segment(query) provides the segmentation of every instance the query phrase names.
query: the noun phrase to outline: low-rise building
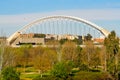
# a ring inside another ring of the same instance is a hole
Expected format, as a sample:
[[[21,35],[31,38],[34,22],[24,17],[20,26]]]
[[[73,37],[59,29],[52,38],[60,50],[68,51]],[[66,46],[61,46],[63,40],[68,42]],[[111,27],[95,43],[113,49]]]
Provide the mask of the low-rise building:
[[[58,35],[58,40],[64,39],[73,40],[76,38],[78,39],[78,36],[76,35],[64,34],[66,35]]]
[[[44,45],[44,38],[19,38],[16,44],[16,45],[27,44],[40,45],[38,44],[43,45]]]
[[[38,45],[42,45],[43,44],[44,46],[44,41],[45,43],[44,38],[34,37],[34,34],[32,33],[28,34],[20,34],[20,36],[16,39],[15,40],[12,44],[12,46],[19,45],[27,44]]]
[[[93,40],[95,44],[101,44],[102,43],[103,44],[104,43],[104,39],[102,38],[96,38]]]

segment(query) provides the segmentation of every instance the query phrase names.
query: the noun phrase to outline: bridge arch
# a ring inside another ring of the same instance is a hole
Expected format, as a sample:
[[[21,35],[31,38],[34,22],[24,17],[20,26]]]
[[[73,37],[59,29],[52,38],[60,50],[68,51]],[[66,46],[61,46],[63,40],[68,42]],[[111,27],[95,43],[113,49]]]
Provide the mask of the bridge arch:
[[[23,27],[23,29],[17,31],[7,39],[8,43],[12,41],[12,40],[16,38],[23,32],[35,24],[45,21],[49,19],[58,19],[59,18],[72,20],[76,21],[81,22],[90,26],[95,29],[99,31],[106,37],[107,37],[110,32],[106,30],[101,27],[100,27],[97,25],[91,22],[81,18],[70,16],[64,16],[59,15],[55,16],[49,16],[42,18],[39,19],[30,23]]]

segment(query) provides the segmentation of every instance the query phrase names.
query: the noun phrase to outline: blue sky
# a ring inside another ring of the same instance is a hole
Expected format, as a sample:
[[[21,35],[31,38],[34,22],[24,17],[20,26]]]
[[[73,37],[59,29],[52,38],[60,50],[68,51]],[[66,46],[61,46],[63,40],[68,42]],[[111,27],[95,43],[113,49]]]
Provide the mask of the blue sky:
[[[120,0],[1,0],[0,3],[0,29],[5,31],[6,35],[10,35],[20,28],[21,28],[25,25],[35,20],[44,16],[55,15],[68,15],[80,17],[91,21],[94,22],[99,25],[105,27],[108,31],[115,30],[120,36],[119,30],[120,32]]]
[[[16,14],[31,13],[42,12],[46,12],[58,10],[64,10],[79,9],[112,9],[110,8],[115,9],[120,9],[120,0],[1,0],[0,3],[0,14],[4,14],[2,15],[9,14]]]

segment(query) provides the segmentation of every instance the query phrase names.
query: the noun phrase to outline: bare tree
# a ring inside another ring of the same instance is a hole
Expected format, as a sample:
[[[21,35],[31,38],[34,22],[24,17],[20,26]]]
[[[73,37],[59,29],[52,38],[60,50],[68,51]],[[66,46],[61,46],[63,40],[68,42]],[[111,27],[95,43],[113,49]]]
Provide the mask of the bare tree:
[[[5,37],[1,37],[0,46],[0,74],[1,76],[1,72],[3,67],[3,57],[5,49],[6,43],[6,38]]]

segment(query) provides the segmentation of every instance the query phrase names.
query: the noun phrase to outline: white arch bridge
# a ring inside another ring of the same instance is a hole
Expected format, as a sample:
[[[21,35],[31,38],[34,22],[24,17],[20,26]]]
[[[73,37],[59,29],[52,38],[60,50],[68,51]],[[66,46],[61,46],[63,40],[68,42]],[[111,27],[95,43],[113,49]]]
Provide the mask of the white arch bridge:
[[[21,35],[19,34],[34,33],[49,34],[65,34],[80,35],[84,36],[89,33],[90,34],[91,34],[95,37],[99,35],[101,35],[105,37],[107,37],[109,33],[110,32],[97,25],[91,22],[81,18],[70,16],[49,16],[47,17],[41,18],[28,24],[22,28],[23,29],[17,31],[13,34],[7,39],[8,43],[10,44],[16,39]]]

